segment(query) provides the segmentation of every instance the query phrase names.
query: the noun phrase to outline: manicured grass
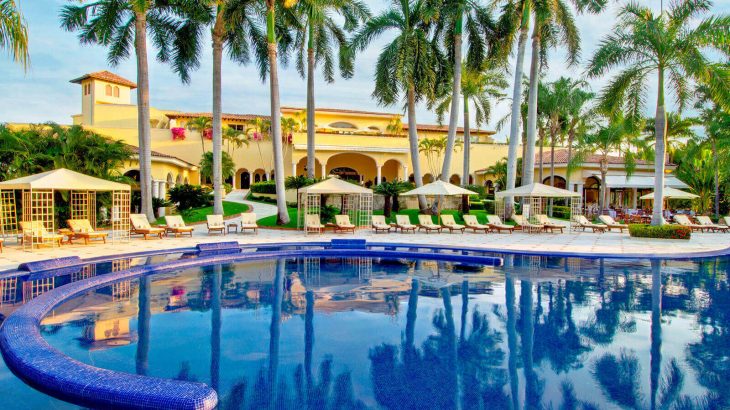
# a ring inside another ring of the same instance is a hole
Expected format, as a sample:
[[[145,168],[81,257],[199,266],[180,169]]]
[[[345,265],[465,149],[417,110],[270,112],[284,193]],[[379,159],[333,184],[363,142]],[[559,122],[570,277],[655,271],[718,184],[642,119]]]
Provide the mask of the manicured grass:
[[[258,225],[262,227],[276,227],[297,228],[297,216],[298,212],[297,208],[289,207],[288,212],[290,218],[290,222],[285,225],[276,225],[277,215],[274,215],[262,218],[257,221]]]
[[[209,207],[195,208],[186,211],[183,215],[183,220],[187,223],[206,222],[206,216],[213,214],[213,206],[207,206]],[[250,209],[247,205],[239,203],[223,201],[224,216],[230,216],[246,212]],[[165,217],[160,217],[154,222],[157,224],[165,224]]]

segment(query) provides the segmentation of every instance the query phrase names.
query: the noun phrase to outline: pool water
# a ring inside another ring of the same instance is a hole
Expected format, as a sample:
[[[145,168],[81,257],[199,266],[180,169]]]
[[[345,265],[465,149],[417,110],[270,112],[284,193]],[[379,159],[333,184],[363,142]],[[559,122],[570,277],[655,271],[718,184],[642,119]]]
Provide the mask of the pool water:
[[[54,310],[42,323],[42,334],[51,345],[74,359],[99,367],[158,377],[205,382],[218,391],[221,409],[252,409],[272,406],[282,409],[322,408],[463,409],[587,409],[730,408],[730,258],[667,261],[594,259],[504,255],[504,267],[488,267],[439,262],[357,258],[306,258],[207,266],[123,282],[75,297]],[[0,372],[0,409],[75,408],[29,388],[2,365]]]

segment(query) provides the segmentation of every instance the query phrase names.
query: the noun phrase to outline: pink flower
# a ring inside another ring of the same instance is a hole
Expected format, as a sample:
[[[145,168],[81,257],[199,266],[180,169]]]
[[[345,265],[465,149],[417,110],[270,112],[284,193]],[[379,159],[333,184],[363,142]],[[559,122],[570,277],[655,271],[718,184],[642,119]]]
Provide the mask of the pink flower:
[[[212,140],[213,134],[211,127],[203,130],[202,134],[204,139]]]
[[[185,135],[185,128],[179,127],[174,127],[176,128],[171,128],[172,138],[174,140],[184,140],[186,136]]]
[[[262,140],[262,137],[260,133],[256,131],[256,132],[253,133],[252,138],[253,140],[257,142]]]

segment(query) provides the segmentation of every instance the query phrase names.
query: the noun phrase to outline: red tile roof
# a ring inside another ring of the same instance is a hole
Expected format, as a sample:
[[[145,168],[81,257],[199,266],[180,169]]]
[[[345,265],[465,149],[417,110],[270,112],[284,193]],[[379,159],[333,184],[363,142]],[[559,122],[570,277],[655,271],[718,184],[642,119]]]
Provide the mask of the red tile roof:
[[[222,113],[222,120],[235,121],[252,121],[258,118],[265,120],[270,120],[270,116],[265,115],[251,114],[242,114]],[[211,118],[213,113],[207,112],[173,112],[165,114],[169,119],[186,118],[195,118],[202,117]]]
[[[555,164],[568,164],[568,149],[555,149]],[[582,163],[593,164],[599,164],[602,156],[598,154],[593,154],[587,156]],[[624,164],[624,158],[610,154],[607,158],[609,164],[615,164],[620,165]],[[543,153],[543,164],[550,164],[550,149],[545,149]],[[638,165],[649,165],[651,162],[637,158],[636,163]],[[538,152],[535,156],[535,164],[538,165],[540,161],[540,156]]]
[[[133,89],[137,88],[137,85],[133,82],[118,75],[105,70],[86,74],[78,78],[74,79],[69,82],[76,83],[80,84],[83,80],[90,79],[95,79],[112,83],[127,86]]]
[[[154,157],[163,158],[173,159],[187,164],[190,166],[196,166],[196,165],[177,157],[167,154],[162,153],[157,151],[151,151],[151,155]],[[132,153],[136,155],[139,155],[139,147],[133,145],[127,144],[126,144],[129,148]]]
[[[317,112],[328,112],[348,114],[359,114],[370,115],[387,116],[391,117],[396,116],[400,116],[400,114],[396,113],[381,112],[369,111],[356,110],[335,108],[321,108],[319,107],[314,110]],[[292,107],[281,107],[281,111],[299,111],[304,110],[304,108]]]
[[[417,131],[434,132],[441,132],[448,133],[448,126],[443,125],[429,124],[417,124]],[[492,135],[496,132],[487,130],[470,128],[470,134],[483,134]],[[461,133],[465,132],[463,127],[457,127],[457,132]],[[403,124],[404,131],[408,131],[408,124]]]

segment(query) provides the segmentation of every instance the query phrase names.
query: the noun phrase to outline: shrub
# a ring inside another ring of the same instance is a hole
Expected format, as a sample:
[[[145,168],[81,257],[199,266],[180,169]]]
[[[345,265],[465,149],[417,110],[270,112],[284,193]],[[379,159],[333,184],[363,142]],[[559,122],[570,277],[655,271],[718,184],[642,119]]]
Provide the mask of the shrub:
[[[486,212],[488,214],[495,214],[495,201],[493,200],[482,200],[483,208]]]
[[[262,196],[258,196],[251,194],[248,198],[249,200],[267,203],[270,203],[274,204],[278,201],[274,198],[266,197]]]
[[[335,215],[338,215],[340,211],[339,209],[331,205],[323,205],[320,210],[320,222],[323,224],[333,222]]]
[[[480,198],[484,198],[485,194],[485,187],[480,185],[468,185],[464,187],[464,188],[471,191],[476,192]]]
[[[252,193],[265,194],[276,194],[276,190],[275,181],[265,181],[252,184],[250,189]]]
[[[689,240],[691,236],[691,228],[689,227],[677,225],[668,225],[654,226],[643,224],[629,224],[629,232],[631,237],[657,238],[668,239],[678,239]]]
[[[197,208],[209,206],[212,204],[212,198],[210,189],[197,185],[183,184],[171,188],[168,193],[170,201],[176,204],[178,210],[182,212],[192,208]]]
[[[553,208],[553,216],[557,218],[568,219],[570,218],[570,211],[571,213],[570,207],[564,206],[558,206],[554,205]]]
[[[232,184],[228,183],[225,183],[223,184],[226,194],[229,194],[233,189],[233,188]]]
[[[469,206],[471,210],[484,210],[484,203],[482,202],[471,202]]]

